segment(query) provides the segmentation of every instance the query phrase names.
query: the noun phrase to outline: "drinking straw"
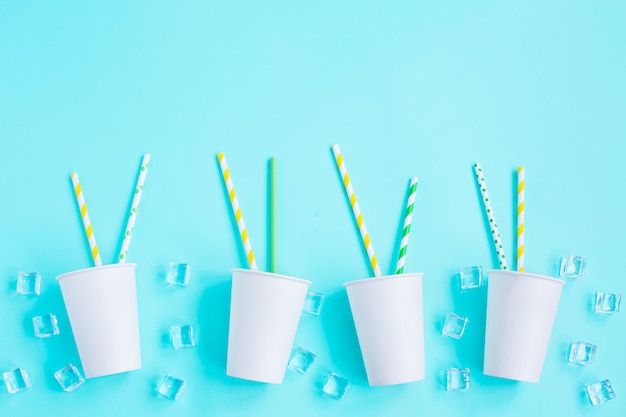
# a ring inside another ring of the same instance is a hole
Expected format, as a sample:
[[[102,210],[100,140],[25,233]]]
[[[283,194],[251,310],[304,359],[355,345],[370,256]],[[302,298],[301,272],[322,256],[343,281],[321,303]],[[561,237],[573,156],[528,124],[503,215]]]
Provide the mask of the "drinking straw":
[[[410,182],[406,208],[405,213],[404,225],[403,227],[398,260],[396,270],[396,274],[402,274],[403,272],[406,259],[406,254],[410,233],[411,224],[413,215],[413,211],[416,193],[416,190],[418,179],[417,177],[413,177]]]
[[[517,177],[518,181],[517,196],[517,271],[524,272],[524,238],[525,220],[524,216],[525,204],[525,176],[524,167],[518,167],[518,173]]]
[[[258,270],[254,255],[239,205],[226,160],[224,153],[218,153],[218,159],[222,173],[223,180],[225,184],[240,234],[241,240],[243,244],[246,254],[250,269],[254,271]]]
[[[276,187],[276,158],[272,157],[270,160],[269,172],[270,176],[270,186],[269,184],[270,192],[270,272],[275,273],[277,272],[277,225],[276,218],[277,220]]]
[[[131,241],[138,209],[140,202],[148,169],[151,156],[149,154],[145,154],[142,159],[140,167],[140,171],[132,201],[129,215],[118,260],[119,263],[123,263],[126,261],[128,249]]]
[[[476,163],[474,166],[475,175],[478,182],[483,201],[484,209],[488,219],[492,235],[492,239],[498,256],[501,269],[508,269],[502,244],[495,218],[491,205],[489,196],[482,169],[480,164]]]
[[[338,145],[334,144],[332,148],[335,158],[336,163],[341,175],[346,193],[350,202],[353,214],[360,232],[363,244],[369,257],[370,265],[375,276],[377,277],[382,276],[375,253],[356,198],[353,188]]]
[[[98,247],[94,235],[83,193],[79,178],[77,173],[72,173],[71,176],[75,196],[81,215],[85,232],[88,240],[93,261],[95,266],[98,267],[102,265]]]

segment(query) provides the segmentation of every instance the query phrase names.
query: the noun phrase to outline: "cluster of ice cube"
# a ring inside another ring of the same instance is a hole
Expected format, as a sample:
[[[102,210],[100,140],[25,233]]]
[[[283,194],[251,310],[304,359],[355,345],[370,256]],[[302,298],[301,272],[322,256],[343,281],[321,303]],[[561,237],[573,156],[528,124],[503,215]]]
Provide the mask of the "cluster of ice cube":
[[[309,370],[317,358],[316,354],[298,345],[292,352],[287,366],[292,370],[300,374],[306,374]],[[345,396],[350,384],[349,380],[341,376],[337,372],[333,372],[327,375],[322,387],[322,392],[329,397],[339,400]],[[324,300],[324,295],[320,293],[311,292],[307,293],[303,309],[303,312],[311,315],[318,316],[321,312],[322,305]]]
[[[569,363],[585,366],[593,363],[597,349],[596,345],[591,343],[580,341],[570,343],[568,358]],[[584,275],[586,267],[586,258],[581,256],[568,255],[561,258],[560,263],[559,274],[562,277],[578,279]],[[589,400],[594,407],[615,397],[610,381],[607,379],[585,386],[585,391]],[[611,315],[618,312],[620,307],[621,295],[612,293],[596,292],[595,296],[594,313],[602,315]]]

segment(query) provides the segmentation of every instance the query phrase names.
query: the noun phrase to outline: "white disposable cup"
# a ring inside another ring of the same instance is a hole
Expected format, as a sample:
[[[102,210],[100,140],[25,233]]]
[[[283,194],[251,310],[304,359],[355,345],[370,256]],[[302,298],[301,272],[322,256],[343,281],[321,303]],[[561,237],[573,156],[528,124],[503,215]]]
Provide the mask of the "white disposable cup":
[[[562,280],[544,276],[505,270],[488,271],[488,293],[483,374],[502,378],[535,383],[539,382],[562,290],[565,282]]]
[[[227,375],[243,379],[261,382],[278,384],[282,383],[305,300],[310,281],[277,274],[241,269],[233,269],[227,361]]]
[[[424,331],[422,281],[423,273],[409,273],[364,279],[345,283],[353,318],[355,325],[368,380],[370,386],[379,386],[405,383],[423,380],[425,376]]]
[[[92,378],[140,369],[141,363],[140,344],[135,277],[135,264],[121,263],[78,270],[60,275],[56,278],[59,283],[82,365],[86,378]]]

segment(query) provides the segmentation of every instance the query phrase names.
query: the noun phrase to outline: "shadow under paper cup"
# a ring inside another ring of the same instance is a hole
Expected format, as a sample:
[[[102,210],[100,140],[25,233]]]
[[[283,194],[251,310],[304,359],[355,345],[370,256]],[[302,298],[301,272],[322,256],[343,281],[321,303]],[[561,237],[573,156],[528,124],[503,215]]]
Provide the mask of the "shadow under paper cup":
[[[370,386],[384,386],[419,381],[425,379],[424,329],[422,281],[423,273],[410,273],[357,280],[345,284],[367,375]]]
[[[561,294],[565,281],[544,276],[505,270],[494,270],[489,272],[484,362],[483,371],[485,375],[533,383],[539,382]]]
[[[277,274],[241,269],[233,269],[227,360],[227,375],[253,381],[278,384],[282,383],[293,345],[294,340],[310,281]]]
[[[56,278],[59,283],[82,365],[86,378],[92,378],[141,369],[141,360],[135,274],[135,264],[123,263],[77,270],[60,275]]]

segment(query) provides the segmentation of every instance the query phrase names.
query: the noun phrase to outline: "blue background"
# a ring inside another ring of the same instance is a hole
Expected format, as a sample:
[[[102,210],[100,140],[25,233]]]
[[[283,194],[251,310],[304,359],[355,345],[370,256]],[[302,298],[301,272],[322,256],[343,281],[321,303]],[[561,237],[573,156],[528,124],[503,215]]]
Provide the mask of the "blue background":
[[[608,318],[592,314],[594,291],[625,292],[622,261],[626,232],[623,164],[626,130],[626,4],[622,1],[367,1],[243,2],[170,1],[50,2],[0,0],[0,274],[0,371],[22,366],[29,372],[33,388],[12,396],[0,389],[0,415],[130,415],[308,416],[329,415],[524,415],[615,416],[626,414],[626,332],[624,312]],[[588,257],[587,275],[565,286],[540,384],[517,383],[481,375],[486,288],[461,294],[455,290],[455,271],[468,265],[497,265],[471,166],[481,161],[509,260],[514,252],[515,168],[526,166],[526,267],[529,272],[556,276],[559,257],[571,253]],[[283,385],[263,385],[225,376],[231,267],[246,266],[215,158],[220,150],[226,154],[260,268],[268,268],[267,159],[278,157],[279,272],[312,280],[311,290],[327,295],[321,317],[303,315],[295,342],[319,355],[312,369],[304,377],[288,370]],[[68,174],[79,172],[104,263],[115,261],[141,155],[148,151],[153,157],[128,259],[136,263],[143,364],[142,371],[91,380],[70,395],[61,391],[52,375],[57,369],[79,361],[55,275],[91,265]],[[369,388],[342,283],[370,275],[329,146],[339,142],[383,271],[389,274],[395,262],[406,189],[411,175],[420,179],[406,270],[425,272],[426,381],[391,387]],[[184,323],[198,326],[198,347],[175,351],[165,342],[169,325]],[[442,370],[454,366],[472,368],[472,389],[467,393],[448,393],[442,385]],[[598,344],[597,362],[585,368],[566,364],[568,343],[579,340]],[[609,377],[618,397],[592,409],[583,393],[583,385]],[[31,316],[49,312],[58,315],[62,335],[42,341],[32,334]],[[179,402],[156,397],[155,383],[167,371],[189,383]],[[322,397],[320,385],[330,370],[349,378],[353,384],[343,401]],[[164,278],[169,261],[189,262],[193,269],[189,288],[167,288]],[[23,297],[14,292],[19,271],[37,271],[44,277],[41,297]],[[440,336],[442,318],[451,311],[471,318],[464,338],[458,341]]]

